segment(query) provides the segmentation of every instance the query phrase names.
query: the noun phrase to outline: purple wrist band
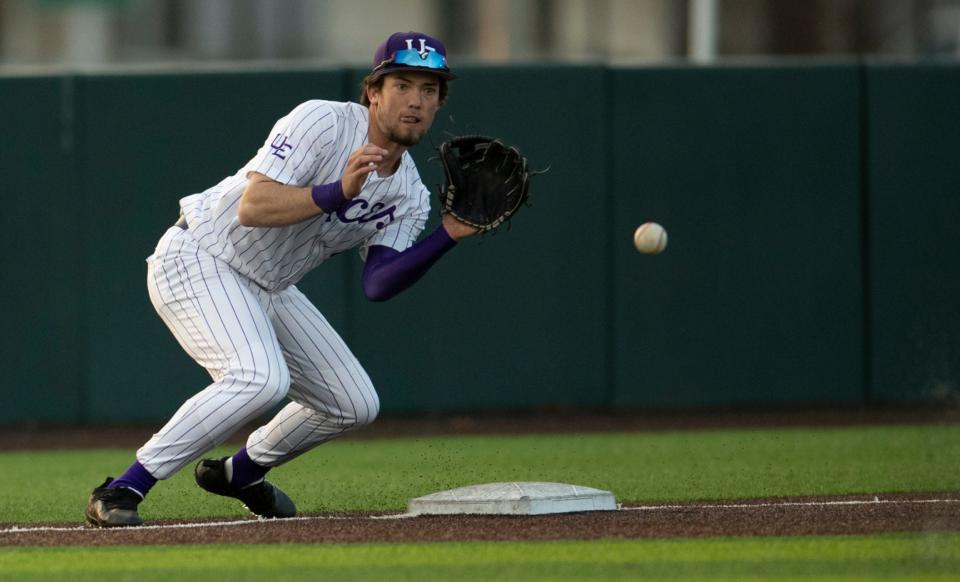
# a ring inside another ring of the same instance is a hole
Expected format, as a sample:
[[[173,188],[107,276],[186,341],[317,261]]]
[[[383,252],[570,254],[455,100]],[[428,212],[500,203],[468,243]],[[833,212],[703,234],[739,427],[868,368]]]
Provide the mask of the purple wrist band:
[[[314,203],[326,213],[333,213],[347,202],[342,189],[342,182],[338,181],[326,184],[313,186],[311,193]]]

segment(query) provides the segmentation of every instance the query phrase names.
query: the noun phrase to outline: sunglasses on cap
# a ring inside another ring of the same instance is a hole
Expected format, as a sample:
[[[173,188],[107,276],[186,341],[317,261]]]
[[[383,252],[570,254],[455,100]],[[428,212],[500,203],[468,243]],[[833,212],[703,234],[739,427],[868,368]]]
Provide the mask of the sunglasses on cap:
[[[373,69],[374,73],[381,71],[390,65],[399,66],[414,67],[437,70],[447,70],[447,62],[445,56],[434,50],[429,50],[422,54],[418,51],[413,49],[403,49],[394,52],[391,57],[383,61]]]

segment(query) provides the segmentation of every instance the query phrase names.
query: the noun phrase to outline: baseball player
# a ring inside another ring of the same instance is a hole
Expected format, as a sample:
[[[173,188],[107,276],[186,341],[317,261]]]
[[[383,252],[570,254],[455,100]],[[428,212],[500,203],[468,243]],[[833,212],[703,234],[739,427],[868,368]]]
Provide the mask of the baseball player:
[[[264,478],[268,471],[326,442],[372,422],[379,412],[379,398],[364,368],[325,318],[294,285],[308,272],[336,254],[356,247],[365,262],[362,277],[363,292],[373,301],[387,300],[412,285],[444,254],[477,230],[444,213],[439,227],[417,242],[428,218],[430,196],[407,149],[424,137],[447,94],[447,82],[453,79],[443,43],[425,34],[410,32],[392,34],[375,52],[372,71],[364,80],[360,103],[308,100],[277,121],[257,155],[236,173],[203,192],[180,199],[181,218],[163,235],[148,262],[148,289],[155,309],[187,353],[210,373],[214,382],[184,403],[168,422],[137,451],[134,463],[116,479],[109,478],[92,492],[85,512],[88,523],[102,527],[141,525],[138,506],[158,481],[168,478],[286,398],[291,401],[266,424],[253,432],[233,457],[201,460],[195,467],[196,483],[208,492],[238,499],[253,513],[266,518],[294,516],[297,508],[286,494]]]

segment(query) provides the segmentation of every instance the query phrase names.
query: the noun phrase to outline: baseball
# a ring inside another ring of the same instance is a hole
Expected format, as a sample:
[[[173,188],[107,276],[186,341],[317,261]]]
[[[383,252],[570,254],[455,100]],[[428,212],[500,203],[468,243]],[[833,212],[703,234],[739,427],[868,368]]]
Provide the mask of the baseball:
[[[638,252],[646,254],[659,254],[666,248],[668,239],[666,231],[660,224],[653,222],[648,222],[638,226],[634,234],[634,244]]]

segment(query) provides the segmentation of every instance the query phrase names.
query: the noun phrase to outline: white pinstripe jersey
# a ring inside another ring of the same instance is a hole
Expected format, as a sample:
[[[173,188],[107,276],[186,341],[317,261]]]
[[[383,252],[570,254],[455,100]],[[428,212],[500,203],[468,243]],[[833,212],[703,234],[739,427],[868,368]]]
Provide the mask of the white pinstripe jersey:
[[[247,227],[240,225],[236,213],[250,172],[259,172],[281,183],[300,187],[334,182],[342,177],[349,155],[367,142],[368,109],[356,103],[314,100],[303,103],[277,122],[254,158],[236,173],[203,192],[180,199],[180,205],[191,232],[202,248],[267,290],[280,290],[299,281],[307,272],[334,255],[359,246],[363,258],[370,245],[384,245],[401,251],[413,244],[423,229],[429,214],[430,196],[409,153],[404,152],[398,170],[390,176],[381,177],[375,172],[370,174],[358,196],[335,213],[325,214],[303,222],[283,227]]]

